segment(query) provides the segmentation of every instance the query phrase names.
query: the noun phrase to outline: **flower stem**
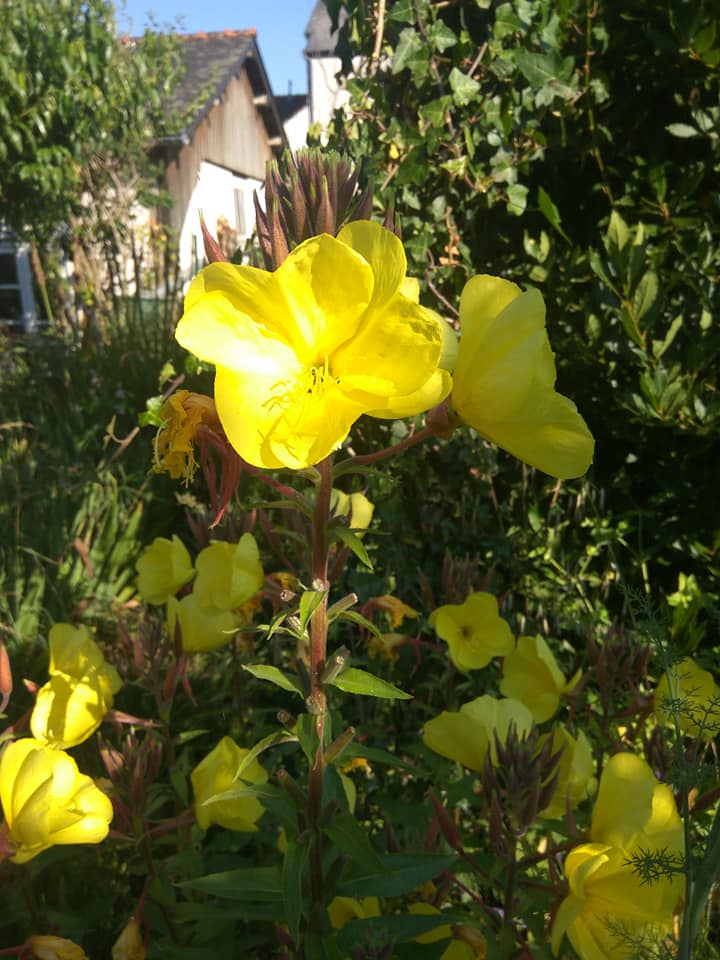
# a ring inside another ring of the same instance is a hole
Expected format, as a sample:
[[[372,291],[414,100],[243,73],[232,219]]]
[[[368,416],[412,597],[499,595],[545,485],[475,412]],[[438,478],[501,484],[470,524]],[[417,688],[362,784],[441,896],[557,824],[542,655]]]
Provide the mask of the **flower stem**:
[[[319,824],[322,801],[325,761],[324,754],[324,726],[326,703],[321,677],[327,654],[328,546],[328,537],[327,533],[332,485],[332,469],[331,458],[327,458],[317,466],[319,474],[313,523],[312,544],[312,588],[323,592],[323,596],[310,621],[310,678],[311,688],[308,700],[308,710],[316,716],[317,748],[309,779],[308,824],[312,834],[312,849],[310,855],[310,872],[311,902],[313,907],[321,906],[323,893],[322,846],[322,836]]]

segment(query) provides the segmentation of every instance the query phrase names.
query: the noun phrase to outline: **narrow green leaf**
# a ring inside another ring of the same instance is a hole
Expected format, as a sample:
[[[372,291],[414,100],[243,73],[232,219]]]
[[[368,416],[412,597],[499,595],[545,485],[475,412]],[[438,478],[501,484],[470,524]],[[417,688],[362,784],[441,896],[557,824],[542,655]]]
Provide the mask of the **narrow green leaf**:
[[[461,862],[455,854],[426,854],[386,854],[381,856],[383,870],[377,872],[367,871],[353,866],[338,888],[338,895],[355,897],[372,895],[392,897],[405,895],[424,883],[435,878],[440,874]]]
[[[404,692],[393,685],[365,671],[354,668],[347,668],[339,677],[332,681],[332,685],[337,687],[345,692],[387,699],[412,699],[411,695]]]
[[[641,278],[635,291],[633,297],[633,308],[635,315],[636,323],[641,320],[652,311],[658,299],[659,289],[659,284],[657,274],[652,271],[647,271]]]
[[[278,668],[270,665],[256,664],[253,665],[243,664],[242,668],[256,678],[270,682],[287,691],[295,693],[302,697],[304,696],[301,686],[297,680],[288,676]]]
[[[299,612],[301,627],[304,632],[314,612],[318,607],[326,594],[325,590],[306,590],[301,596],[299,604]]]
[[[285,731],[281,730],[272,733],[263,738],[248,751],[244,756],[235,774],[235,778],[241,778],[244,771],[263,751],[279,743],[297,742],[298,739]]]
[[[665,129],[673,136],[677,138],[690,138],[700,136],[700,132],[696,127],[683,123],[674,123],[666,125]]]
[[[569,238],[561,226],[561,217],[558,209],[546,191],[542,187],[538,187],[538,205],[541,212],[552,226],[563,238],[569,242]]]
[[[305,873],[305,867],[310,847],[309,843],[298,844],[297,840],[292,840],[288,844],[284,859],[282,871],[283,894],[287,921],[289,930],[292,939],[295,943],[298,938],[303,900],[303,881]]]
[[[227,899],[243,901],[274,902],[283,900],[282,880],[280,870],[274,867],[261,867],[259,868],[244,868],[207,875],[202,877],[180,882],[179,886]]]
[[[346,527],[338,526],[333,528],[331,534],[334,539],[338,539],[354,553],[362,563],[363,563],[372,571],[373,567],[363,543],[355,533]]]

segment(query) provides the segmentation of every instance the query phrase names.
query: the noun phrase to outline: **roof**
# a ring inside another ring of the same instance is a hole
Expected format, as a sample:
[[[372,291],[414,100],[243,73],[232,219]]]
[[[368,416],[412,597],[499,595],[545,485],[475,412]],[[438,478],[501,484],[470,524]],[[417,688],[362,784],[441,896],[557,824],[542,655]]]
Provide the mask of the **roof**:
[[[276,96],[275,101],[280,119],[284,123],[297,114],[302,109],[308,105],[309,98],[308,94],[288,94]]]
[[[304,53],[308,57],[332,56],[335,52],[338,39],[338,31],[333,32],[331,18],[323,0],[317,0],[305,31],[307,42]],[[340,12],[339,21],[340,26],[347,20],[347,13],[343,7]]]
[[[282,147],[285,140],[282,124],[275,104],[269,80],[256,44],[256,29],[248,29],[178,35],[182,43],[181,56],[185,71],[173,95],[171,106],[185,119],[182,130],[172,140],[187,141],[221,96],[231,79],[245,69],[255,97],[257,108],[266,127],[271,144]]]

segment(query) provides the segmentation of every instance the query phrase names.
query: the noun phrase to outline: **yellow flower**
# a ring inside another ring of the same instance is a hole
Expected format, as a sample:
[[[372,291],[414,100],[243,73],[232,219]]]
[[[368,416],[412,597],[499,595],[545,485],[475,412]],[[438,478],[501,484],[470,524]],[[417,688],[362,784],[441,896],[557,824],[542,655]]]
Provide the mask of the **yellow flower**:
[[[388,632],[379,634],[370,634],[368,638],[368,653],[373,658],[380,658],[392,663],[399,661],[399,648],[405,644],[412,638],[407,635],[394,632]]]
[[[32,950],[32,956],[38,960],[88,960],[87,956],[81,947],[67,939],[51,935],[30,937],[27,945]]]
[[[597,781],[594,775],[594,767],[590,743],[583,731],[579,731],[577,738],[573,737],[563,725],[557,725],[549,736],[553,736],[553,753],[563,748],[558,768],[558,779],[555,792],[549,803],[538,815],[545,818],[560,819],[566,816],[568,798],[572,808],[594,794],[597,788]],[[545,742],[546,736],[539,741],[539,747]]]
[[[386,611],[389,617],[391,629],[395,630],[402,623],[404,619],[416,619],[420,616],[418,612],[394,596],[390,595],[385,595],[372,598],[372,603],[373,607]]]
[[[500,617],[496,598],[488,593],[476,592],[469,595],[463,604],[442,606],[433,611],[429,619],[439,637],[448,643],[451,660],[459,670],[468,671],[485,667],[493,657],[507,654],[512,650],[514,639],[507,622]]]
[[[533,718],[528,708],[518,701],[510,699],[497,699],[486,694],[463,705],[458,712],[445,711],[425,724],[422,738],[429,748],[440,755],[460,763],[472,770],[481,771],[489,748],[492,760],[496,759],[495,755],[494,734],[498,736],[501,743],[505,743],[511,724],[520,735],[528,733],[533,725]]]
[[[113,695],[121,688],[121,680],[116,670],[104,660],[102,653],[83,626],[75,628],[67,624],[57,624],[50,630],[50,680],[38,691],[30,722],[31,731],[36,740],[58,749],[64,749],[81,743],[96,731],[113,702]]]
[[[192,593],[179,600],[175,597],[170,597],[167,606],[167,623],[170,636],[174,638],[176,626],[179,626],[183,651],[187,653],[209,651],[230,642],[234,634],[241,625],[241,618],[229,610],[224,610],[213,607],[204,607],[199,603],[196,594]]]
[[[552,928],[552,949],[556,956],[565,934],[582,960],[631,960],[640,953],[642,947],[656,947],[671,929],[674,911],[685,886],[681,875],[660,877],[651,883],[644,882],[629,858],[657,850],[676,857],[679,867],[684,849],[683,826],[669,788],[658,782],[645,761],[629,753],[620,753],[610,758],[603,771],[593,812],[590,842],[574,848],[566,858],[565,871],[570,891],[558,909]]]
[[[349,525],[354,531],[365,531],[369,527],[374,511],[374,504],[363,494],[359,492],[348,494],[334,487],[331,492],[331,499],[330,504],[331,510],[334,514],[348,518]],[[362,532],[357,535],[362,536]]]
[[[545,306],[541,294],[534,288],[524,292],[514,283],[495,277],[482,275],[471,279],[464,288],[460,303],[461,338],[453,376],[454,384],[450,405],[459,418],[487,439],[529,464],[553,476],[568,478],[584,475],[593,459],[594,441],[584,421],[571,401],[555,391],[556,369],[545,327]]]
[[[638,849],[666,849],[677,854],[684,851],[683,827],[671,789],[657,780],[648,764],[634,754],[623,752],[614,755],[608,760],[602,773],[592,816],[591,840],[631,850]]]
[[[239,773],[242,761],[249,751],[239,746],[227,735],[217,745],[192,771],[191,778],[195,800],[195,816],[200,827],[205,830],[213,823],[230,830],[248,832],[257,832],[256,822],[265,810],[255,795],[242,794],[248,785],[267,783],[268,775],[258,761],[254,759]],[[223,798],[219,796],[232,790],[236,795]]]
[[[183,478],[186,484],[191,480],[197,467],[194,452],[194,446],[198,427],[203,423],[218,432],[222,432],[214,402],[210,397],[184,390],[178,390],[168,398],[160,409],[159,416],[163,423],[155,438],[154,471],[159,472],[168,472],[173,479]]]
[[[576,684],[579,674],[568,684],[545,640],[539,636],[534,637],[520,636],[517,641],[516,647],[505,657],[503,665],[503,677],[500,683],[500,691],[503,695],[517,699],[526,704],[533,714],[536,723],[541,723],[553,716],[559,706],[561,695]]]
[[[248,600],[262,587],[264,575],[259,556],[258,544],[252,534],[244,533],[237,544],[223,541],[215,541],[201,551],[196,558],[197,578],[194,585],[193,591],[199,604],[204,607],[214,607],[220,610],[229,610],[239,607]]]
[[[112,960],[145,960],[146,956],[146,952],[141,933],[140,925],[136,918],[132,917],[128,922],[118,938],[112,948]]]
[[[138,575],[138,590],[142,598],[148,603],[162,605],[195,575],[189,553],[179,538],[175,534],[171,540],[157,537],[150,546],[146,548],[136,564]]]
[[[563,935],[567,936],[581,960],[633,960],[645,950],[656,948],[671,927],[672,913],[666,911],[660,886],[663,882],[641,884],[638,876],[623,849],[600,843],[587,843],[574,848],[565,859],[565,871],[570,890],[557,912],[552,929],[552,950],[557,957]]]
[[[383,411],[393,402],[421,390],[422,396],[409,412],[418,413],[439,403],[450,390],[450,377],[437,370],[443,340],[435,317],[401,293],[406,267],[405,253],[398,238],[377,224],[359,220],[344,227],[336,238],[326,234],[310,238],[295,248],[275,272],[227,263],[213,263],[200,272],[190,286],[175,337],[187,350],[216,366],[215,399],[219,417],[229,441],[242,458],[258,467],[302,469],[323,459],[343,442],[354,422],[363,414]],[[422,392],[430,379],[434,389]]]
[[[98,843],[106,837],[113,814],[111,801],[95,785],[89,776],[80,774],[74,760],[66,753],[46,746],[33,739],[21,739],[7,746],[0,759],[0,792],[10,843],[15,846],[14,861],[22,864],[55,844]]]
[[[328,913],[332,927],[336,929],[340,929],[353,919],[367,919],[381,916],[380,907],[378,898],[372,896],[359,899],[344,897],[335,897],[328,907]]]
[[[674,665],[662,676],[655,690],[654,699],[655,711],[662,722],[671,724],[675,721],[673,711],[668,701],[677,701],[677,714],[680,727],[683,733],[691,737],[699,737],[708,741],[714,739],[720,728],[720,690],[711,673],[703,669],[691,658],[685,658]]]

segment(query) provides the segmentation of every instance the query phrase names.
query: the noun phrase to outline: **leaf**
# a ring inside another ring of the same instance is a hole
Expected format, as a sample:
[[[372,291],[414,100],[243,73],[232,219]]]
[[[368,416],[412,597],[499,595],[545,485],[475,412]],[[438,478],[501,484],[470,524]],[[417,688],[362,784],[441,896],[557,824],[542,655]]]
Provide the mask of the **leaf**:
[[[357,535],[347,528],[340,526],[332,528],[332,537],[339,540],[353,552],[358,558],[364,564],[372,571],[373,567],[366,550],[362,542]]]
[[[522,215],[526,208],[528,189],[525,185],[515,183],[508,186],[507,191],[507,208],[508,212],[516,216]]]
[[[349,693],[388,699],[412,699],[411,695],[400,690],[393,685],[365,671],[354,668],[347,668],[341,675],[331,682],[331,685]]]
[[[306,590],[301,596],[299,604],[299,612],[302,631],[304,632],[313,614],[322,601],[327,592],[326,590]]]
[[[391,70],[393,75],[400,73],[403,69],[408,68],[413,74],[425,72],[428,68],[430,55],[428,50],[417,30],[412,27],[407,27],[401,31],[393,57]]]
[[[283,689],[289,692],[293,692],[304,698],[304,694],[299,682],[293,678],[289,677],[278,668],[270,665],[257,664],[253,665],[243,664],[242,668],[256,678],[270,682]]]
[[[630,233],[627,225],[623,219],[617,211],[613,210],[610,217],[608,228],[606,235],[606,247],[611,257],[615,254],[621,254],[628,243],[630,239]]]
[[[635,291],[633,297],[633,309],[635,316],[636,324],[645,317],[654,307],[657,301],[659,292],[659,284],[657,274],[652,271],[647,271],[641,278]]]
[[[410,764],[402,760],[394,754],[377,748],[367,747],[352,740],[342,752],[341,757],[345,760],[355,757],[359,757],[364,758],[373,762],[387,765],[413,773],[417,773],[417,767]]]
[[[323,827],[323,832],[335,845],[342,852],[348,854],[352,863],[358,870],[370,873],[375,872],[384,872],[384,867],[381,856],[372,847],[367,833],[351,813],[335,815],[327,825]]]
[[[674,123],[666,125],[665,129],[673,136],[679,138],[690,138],[700,136],[700,132],[696,127],[683,123]]]
[[[235,774],[235,778],[240,778],[245,769],[266,749],[280,743],[284,743],[297,742],[297,738],[283,730],[278,730],[264,737],[245,754]]]
[[[540,186],[538,189],[538,205],[541,212],[550,224],[563,238],[569,242],[569,238],[561,226],[561,217],[558,209],[546,191]]]
[[[307,843],[300,844],[295,840],[291,840],[288,844],[284,859],[282,871],[283,896],[284,900],[286,917],[291,937],[295,943],[298,938],[303,900],[303,882],[305,871],[305,866],[311,845]]]
[[[406,895],[425,882],[432,880],[461,861],[455,854],[397,854],[391,853],[380,856],[382,870],[377,872],[368,871],[354,865],[339,886],[338,895],[355,897],[368,896],[392,897]]]
[[[455,103],[459,106],[465,106],[475,99],[480,89],[480,83],[467,75],[455,67],[451,71],[448,78],[451,87],[453,91]]]
[[[244,868],[211,874],[198,878],[179,882],[179,886],[227,899],[245,901],[274,902],[283,900],[283,889],[280,869],[273,867],[260,867],[258,868]]]

